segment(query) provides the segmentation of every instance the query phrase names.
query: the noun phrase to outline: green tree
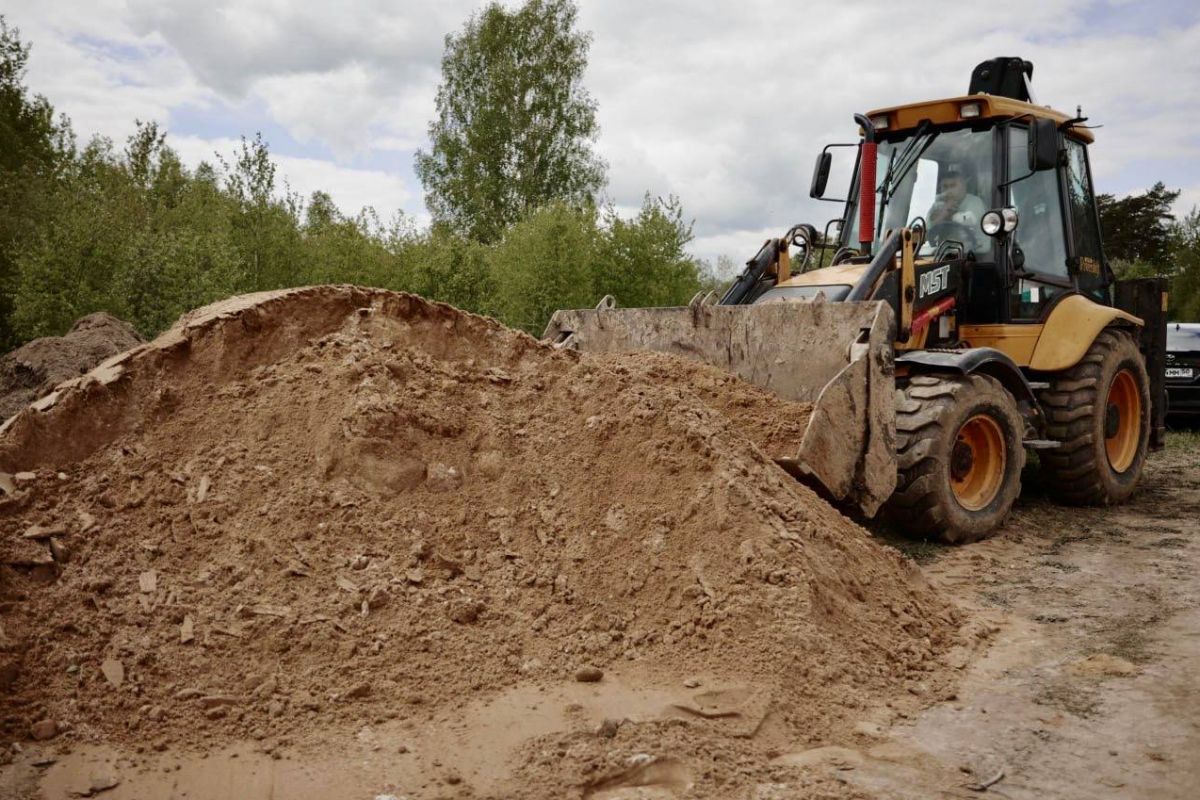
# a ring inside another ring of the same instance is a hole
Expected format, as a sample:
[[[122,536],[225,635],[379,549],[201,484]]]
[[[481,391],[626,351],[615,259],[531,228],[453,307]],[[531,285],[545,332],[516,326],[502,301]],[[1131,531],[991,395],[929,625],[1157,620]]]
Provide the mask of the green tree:
[[[490,248],[463,237],[446,225],[434,224],[429,231],[418,234],[408,230],[392,231],[388,239],[388,248],[394,255],[393,267],[379,286],[414,293],[430,299],[448,303],[465,310],[495,316],[497,311],[493,279],[489,261]]]
[[[1200,321],[1200,209],[1194,208],[1175,227],[1173,234],[1173,277],[1171,289],[1171,319],[1185,321]]]
[[[611,205],[603,214],[603,232],[597,244],[593,292],[598,295],[612,294],[623,306],[666,306],[686,303],[702,286],[699,263],[686,253],[686,247],[693,239],[692,224],[685,222],[679,198],[654,199],[647,193],[638,214],[632,219],[622,219]]]
[[[560,308],[581,308],[595,305],[599,298],[595,282],[595,248],[599,236],[595,212],[590,209],[576,209],[564,203],[555,203],[543,207],[507,230],[503,241],[492,251],[490,260],[492,279],[495,285],[495,312],[506,324],[540,336],[553,312]]]
[[[1142,194],[1135,194],[1120,198],[1107,194],[1097,196],[1105,254],[1108,258],[1125,262],[1143,262],[1165,266],[1171,252],[1171,231],[1174,218],[1170,210],[1181,192],[1168,190],[1161,181]]]
[[[233,227],[234,240],[242,258],[246,292],[303,284],[300,273],[301,259],[300,227],[301,201],[288,191],[279,197],[276,176],[277,166],[271,158],[268,146],[259,132],[251,141],[243,137],[239,148],[230,161],[218,155],[223,170],[226,192],[238,206]]]
[[[605,182],[605,165],[591,150],[597,131],[594,102],[582,85],[591,35],[575,30],[577,10],[572,0],[530,0],[512,12],[494,2],[469,19],[461,33],[446,36],[441,85],[436,96],[437,117],[430,126],[431,149],[416,154],[416,171],[426,190],[427,204],[435,219],[480,242],[497,242],[506,229],[546,203],[559,200],[578,208],[590,204]]]
[[[304,215],[302,251],[303,266],[297,270],[297,283],[310,284],[333,283],[349,283],[387,287],[396,261],[384,245],[384,233],[373,209],[363,209],[356,217],[347,217],[339,210],[326,192],[316,191],[311,196]]]
[[[62,333],[78,317],[96,310],[106,310],[133,323],[144,335],[156,334],[186,310],[238,290],[241,271],[228,220],[234,205],[222,196],[210,177],[191,177],[155,124],[140,124],[123,152],[117,152],[109,140],[95,138],[71,164],[50,192],[41,231],[19,251],[13,322],[22,338]]]
[[[39,95],[31,96],[24,83],[30,47],[22,42],[18,29],[10,27],[0,14],[0,353],[18,344],[19,340],[12,326],[17,251],[34,234],[43,215],[47,192],[64,162],[71,157],[73,142],[70,126],[65,120],[55,121],[53,108],[47,99]]]

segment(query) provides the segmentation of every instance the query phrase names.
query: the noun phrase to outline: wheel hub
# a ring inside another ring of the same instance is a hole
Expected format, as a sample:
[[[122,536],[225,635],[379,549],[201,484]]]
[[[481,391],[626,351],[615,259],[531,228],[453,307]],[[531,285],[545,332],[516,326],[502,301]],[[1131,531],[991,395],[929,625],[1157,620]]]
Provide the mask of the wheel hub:
[[[980,511],[986,508],[998,495],[1003,484],[1007,456],[1004,435],[998,422],[991,415],[980,413],[968,419],[958,430],[954,444],[949,455],[949,467],[951,488],[958,503],[969,511]]]
[[[1108,404],[1106,411],[1104,425],[1105,438],[1110,439],[1114,437],[1120,429],[1120,425],[1121,419],[1120,410],[1116,404]]]
[[[1136,459],[1142,436],[1142,399],[1137,380],[1129,369],[1122,369],[1115,375],[1109,387],[1105,410],[1104,425],[1105,449],[1109,464],[1115,472],[1121,473],[1129,469]]]
[[[952,480],[961,481],[969,474],[974,464],[974,453],[970,445],[960,439],[955,444],[952,450],[950,468]]]

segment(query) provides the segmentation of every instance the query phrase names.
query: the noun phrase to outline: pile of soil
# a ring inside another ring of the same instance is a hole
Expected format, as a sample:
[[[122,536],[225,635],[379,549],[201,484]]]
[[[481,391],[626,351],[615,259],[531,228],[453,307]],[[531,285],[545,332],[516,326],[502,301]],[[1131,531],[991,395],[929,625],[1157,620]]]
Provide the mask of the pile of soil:
[[[789,429],[802,430],[809,411],[707,366],[660,354],[600,358],[555,349],[497,323],[407,295],[345,287],[323,287],[239,298],[186,316],[170,332],[57,393],[46,409],[17,416],[0,436],[1,623],[3,627],[4,736],[19,740],[57,730],[63,742],[108,741],[139,748],[210,747],[245,738],[283,749],[370,724],[403,723],[410,733],[508,691],[617,678],[630,687],[686,687],[694,699],[667,717],[579,724],[527,741],[508,768],[529,796],[561,797],[638,783],[652,761],[699,794],[725,795],[770,754],[845,733],[869,708],[934,700],[945,684],[944,656],[956,644],[960,619],[902,556],[885,547],[771,462]],[[466,797],[496,776],[469,774],[446,780]]]
[[[99,312],[78,319],[65,336],[36,339],[0,357],[0,423],[46,393],[62,382],[83,375],[105,360],[140,344],[144,341],[129,324],[107,313]]]

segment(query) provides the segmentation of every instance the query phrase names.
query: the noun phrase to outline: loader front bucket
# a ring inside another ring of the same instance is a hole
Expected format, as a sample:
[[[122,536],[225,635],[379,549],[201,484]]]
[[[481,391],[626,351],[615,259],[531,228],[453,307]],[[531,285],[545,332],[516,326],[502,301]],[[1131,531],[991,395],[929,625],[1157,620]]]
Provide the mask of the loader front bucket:
[[[795,446],[795,456],[775,459],[797,478],[814,480],[837,500],[852,503],[870,517],[891,494],[896,482],[894,379],[891,345],[894,335],[892,310],[884,303],[785,302],[738,306],[701,305],[673,308],[562,310],[554,314],[542,339],[586,352],[613,353],[653,350],[697,359],[733,373],[788,400],[812,403],[813,409],[807,430]]]

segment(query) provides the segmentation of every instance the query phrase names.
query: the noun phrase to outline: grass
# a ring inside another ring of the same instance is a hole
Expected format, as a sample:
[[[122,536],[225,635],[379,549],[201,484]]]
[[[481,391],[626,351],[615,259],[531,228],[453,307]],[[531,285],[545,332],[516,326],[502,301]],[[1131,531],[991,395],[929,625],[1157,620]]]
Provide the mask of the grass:
[[[1172,430],[1168,431],[1165,445],[1167,449],[1183,451],[1200,451],[1200,430]]]

